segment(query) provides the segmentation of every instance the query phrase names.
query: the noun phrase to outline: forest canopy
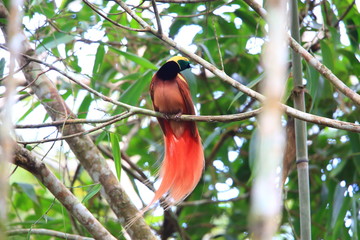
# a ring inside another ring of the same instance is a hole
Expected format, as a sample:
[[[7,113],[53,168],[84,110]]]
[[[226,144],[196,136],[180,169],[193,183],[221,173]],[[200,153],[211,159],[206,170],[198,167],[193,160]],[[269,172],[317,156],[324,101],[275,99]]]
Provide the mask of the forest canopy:
[[[272,121],[258,121],[267,105],[264,94],[280,90],[265,82],[268,76],[267,67],[277,61],[277,52],[269,58],[264,57],[266,47],[272,40],[269,34],[274,31],[266,11],[271,15],[271,0],[264,6],[262,1],[216,0],[96,0],[16,1],[0,0],[0,175],[0,239],[73,239],[77,237],[106,239],[251,239],[254,221],[251,208],[260,146],[261,126],[268,124],[270,130]],[[359,1],[353,0],[296,0],[299,28],[290,30],[293,22],[288,18],[284,51],[286,78],[283,82],[281,113],[278,123],[284,134],[284,161],[276,169],[278,187],[284,183],[275,230],[276,239],[301,239],[306,221],[311,228],[309,233],[313,239],[359,239],[360,215],[360,124],[360,83],[360,26]],[[179,120],[196,121],[204,149],[205,169],[198,185],[184,201],[164,212],[164,204],[158,203],[135,224],[128,225],[150,201],[159,185],[156,175],[164,155],[163,134],[156,117],[164,118],[162,114],[154,111],[149,92],[149,86],[153,75],[170,57],[179,55],[189,58],[192,67],[182,72],[190,88],[197,116],[180,115]],[[309,185],[309,219],[305,220],[300,212],[304,199],[298,191]],[[299,157],[299,129],[295,131],[299,122],[305,123],[303,132],[307,158]],[[298,175],[299,164],[304,165],[308,183],[303,184],[303,176]],[[296,98],[305,104],[300,110]],[[294,33],[298,32],[300,39],[295,41]]]

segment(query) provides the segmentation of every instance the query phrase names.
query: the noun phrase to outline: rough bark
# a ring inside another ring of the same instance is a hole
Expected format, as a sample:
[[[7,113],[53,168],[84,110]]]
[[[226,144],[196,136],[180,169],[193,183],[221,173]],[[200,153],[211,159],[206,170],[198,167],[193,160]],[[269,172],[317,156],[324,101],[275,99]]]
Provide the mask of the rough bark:
[[[93,237],[97,239],[110,240],[115,240],[116,238],[111,235],[91,213],[61,182],[47,167],[43,162],[38,160],[30,151],[17,145],[15,148],[14,163],[30,172],[49,189],[49,190],[69,212],[72,215],[84,226]]]

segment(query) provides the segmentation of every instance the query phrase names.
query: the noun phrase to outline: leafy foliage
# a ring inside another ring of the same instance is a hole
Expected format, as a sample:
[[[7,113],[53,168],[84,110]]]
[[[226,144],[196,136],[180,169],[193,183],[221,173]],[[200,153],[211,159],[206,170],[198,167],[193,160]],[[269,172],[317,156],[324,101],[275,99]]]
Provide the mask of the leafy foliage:
[[[152,109],[148,88],[152,75],[160,65],[177,52],[149,33],[131,31],[117,27],[99,15],[83,2],[70,0],[58,1],[33,1],[28,1],[24,9],[24,32],[44,61],[53,64],[85,82],[95,90],[116,100],[132,105]],[[178,206],[175,211],[179,225],[184,228],[189,239],[200,239],[205,235],[215,239],[247,239],[249,234],[247,229],[250,201],[252,157],[257,147],[254,141],[257,122],[254,117],[240,122],[224,123],[198,123],[199,131],[205,148],[206,168],[202,179],[194,191],[186,200],[186,204]],[[262,79],[261,52],[262,45],[266,39],[266,23],[244,1],[213,1],[187,4],[158,3],[165,31],[181,45],[186,46],[219,68],[223,65],[226,73],[241,83],[257,90]],[[357,239],[360,234],[360,190],[359,186],[360,164],[360,141],[359,134],[308,123],[312,222],[312,239]],[[359,93],[360,57],[359,45],[360,27],[359,11],[352,0],[334,0],[330,1],[304,1],[300,3],[302,43],[351,89]],[[163,155],[162,134],[155,119],[144,115],[138,115],[106,127],[92,135],[105,158],[115,161],[114,168],[127,190],[132,193],[139,207],[150,200],[148,191],[141,182],[133,177],[137,171],[119,159],[130,159],[153,183],[155,174]],[[9,228],[45,228],[88,236],[85,231],[35,178],[20,168],[10,178],[11,185],[9,199]],[[119,225],[107,204],[99,195],[100,184],[90,188],[94,183],[84,170],[80,167],[66,145],[59,144],[51,145],[41,144],[32,150],[48,164],[57,175],[113,235],[122,238]],[[232,114],[258,108],[260,104],[226,84],[199,65],[186,78],[196,78],[190,83],[198,112],[202,115],[215,115]],[[336,90],[314,68],[303,62],[303,73],[308,94],[307,101],[310,113],[339,120],[360,123],[360,115],[358,107]],[[123,109],[105,102],[70,82],[63,75],[52,71],[49,75],[72,110],[82,119],[100,119],[121,113]],[[297,175],[295,170],[290,173],[286,183],[283,215],[279,233],[280,239],[299,239],[299,203]],[[21,112],[17,119],[19,124],[49,122],[38,100],[31,96],[21,100],[17,105]],[[140,29],[141,25],[125,14],[119,5],[112,1],[96,1],[96,6],[111,20],[123,26]],[[161,225],[165,220],[156,212],[150,212],[145,217],[153,228],[164,237],[180,237],[172,225]],[[126,1],[150,24],[156,26],[150,2]],[[38,140],[48,135],[56,136],[49,130],[20,130],[16,133],[27,141]],[[0,78],[7,73],[4,63],[5,58],[0,59]],[[205,204],[197,203],[202,199],[214,202]],[[284,95],[290,98],[291,90],[290,86]],[[35,239],[51,239],[44,235]],[[89,129],[93,126],[89,124],[85,127]]]

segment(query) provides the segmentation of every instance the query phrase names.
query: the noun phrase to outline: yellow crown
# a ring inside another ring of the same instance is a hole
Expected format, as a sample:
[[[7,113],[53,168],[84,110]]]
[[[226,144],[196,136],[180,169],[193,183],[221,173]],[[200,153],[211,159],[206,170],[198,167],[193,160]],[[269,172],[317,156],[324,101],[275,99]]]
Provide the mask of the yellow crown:
[[[172,57],[166,62],[172,61],[176,62],[177,64],[179,60],[183,60],[189,62],[189,59],[185,57],[179,56],[176,56]]]

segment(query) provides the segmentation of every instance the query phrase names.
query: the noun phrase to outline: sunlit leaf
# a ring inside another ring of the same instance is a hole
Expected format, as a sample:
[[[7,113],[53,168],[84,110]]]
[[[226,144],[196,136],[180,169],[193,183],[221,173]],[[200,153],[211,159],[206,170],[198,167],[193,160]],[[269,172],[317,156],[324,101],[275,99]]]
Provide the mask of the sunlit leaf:
[[[158,69],[158,67],[145,58],[141,57],[129,52],[125,52],[117,49],[113,47],[109,47],[110,50],[118,54],[123,56],[127,59],[132,61],[147,69],[151,69],[156,70]]]
[[[85,197],[83,198],[82,203],[86,203],[89,200],[94,196],[101,190],[102,186],[101,184],[97,184],[93,186],[92,186],[89,190]]]
[[[95,56],[95,60],[92,72],[94,74],[92,75],[96,75],[99,72],[101,64],[103,63],[104,58],[105,54],[105,50],[103,45],[101,44],[100,44],[97,50],[97,52]]]
[[[90,94],[89,94],[87,95],[86,95],[81,104],[79,107],[78,112],[78,118],[83,118],[85,119],[88,113],[89,108],[92,102],[92,98]]]
[[[146,87],[148,87],[150,84],[152,73],[150,72],[148,72],[136,81],[128,88],[126,90],[124,93],[122,93],[119,100],[130,105],[136,105],[139,101],[141,95]]]
[[[344,187],[342,187],[338,184],[336,187],[336,189],[334,195],[334,199],[332,209],[331,226],[332,228],[336,225],[335,224],[340,216],[339,215],[341,209],[344,201],[346,188]]]
[[[65,44],[70,42],[74,40],[74,36],[68,34],[57,32],[55,32],[44,39],[36,50],[36,51],[38,54],[56,47],[61,44]]]
[[[39,204],[39,201],[34,189],[34,186],[30,184],[26,183],[16,182],[18,183],[14,183],[14,186],[18,186],[34,203]]]
[[[257,78],[256,78],[246,85],[246,87],[251,88],[252,88],[262,80],[263,80],[264,76],[264,74],[259,75]],[[240,91],[235,95],[235,96],[229,106],[228,109],[233,105],[233,103],[237,101],[240,97],[244,95],[244,93]]]

